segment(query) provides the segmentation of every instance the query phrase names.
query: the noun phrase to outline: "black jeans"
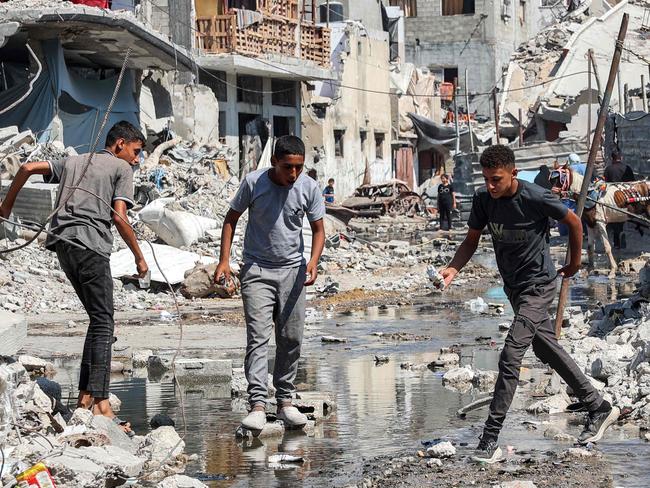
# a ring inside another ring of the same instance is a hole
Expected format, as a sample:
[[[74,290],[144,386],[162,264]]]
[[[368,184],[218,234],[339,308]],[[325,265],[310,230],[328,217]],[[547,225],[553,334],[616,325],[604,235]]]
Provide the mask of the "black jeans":
[[[519,290],[504,288],[515,313],[514,319],[507,336],[499,360],[499,372],[494,391],[494,396],[490,406],[490,412],[484,428],[484,437],[497,439],[519,382],[520,367],[526,350],[532,344],[535,355],[543,362],[553,368],[570,387],[589,411],[596,411],[604,400],[567,352],[561,346],[556,338],[554,328],[549,318],[548,309],[554,298],[557,284],[553,281],[546,284],[535,285]]]
[[[67,243],[59,242],[56,247],[56,251],[61,267],[74,288],[89,317],[89,325],[85,340],[81,363],[79,387],[79,391],[88,391],[94,397],[98,399],[108,398],[109,390],[111,355],[111,347],[114,341],[114,327],[113,284],[109,259],[91,250],[77,248]]]
[[[438,204],[439,220],[440,230],[450,230],[452,225],[452,216],[451,218],[452,210],[452,204],[439,200]]]

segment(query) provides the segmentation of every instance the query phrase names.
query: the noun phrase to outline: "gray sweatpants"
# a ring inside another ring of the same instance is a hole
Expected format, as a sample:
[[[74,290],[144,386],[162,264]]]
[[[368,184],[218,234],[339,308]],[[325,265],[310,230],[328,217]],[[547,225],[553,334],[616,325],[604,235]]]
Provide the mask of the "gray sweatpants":
[[[484,436],[494,439],[498,437],[518,384],[520,369],[525,352],[531,344],[537,357],[556,371],[571,388],[590,412],[599,408],[603,399],[585,375],[566,351],[561,346],[556,338],[554,328],[549,318],[548,309],[554,298],[557,284],[553,281],[546,284],[535,285],[519,290],[504,288],[515,313],[513,321],[503,347],[499,361],[499,372],[494,391],[494,396],[490,406],[490,412],[484,428]]]
[[[248,386],[249,402],[251,406],[266,403],[268,392],[267,386],[268,368],[268,345],[274,325],[276,346],[273,380],[278,402],[291,399],[294,388],[293,382],[296,376],[302,341],[305,316],[305,294],[306,266],[291,268],[263,268],[257,265],[246,264],[240,274],[242,295],[247,331],[247,344],[244,368]]]

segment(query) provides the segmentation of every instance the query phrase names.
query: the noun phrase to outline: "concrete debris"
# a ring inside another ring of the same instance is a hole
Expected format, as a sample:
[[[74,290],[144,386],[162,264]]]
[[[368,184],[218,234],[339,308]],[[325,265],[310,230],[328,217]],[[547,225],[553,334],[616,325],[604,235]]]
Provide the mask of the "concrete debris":
[[[489,371],[475,370],[469,365],[465,366],[451,369],[444,373],[442,380],[443,385],[447,388],[464,392],[468,391],[473,387],[485,392],[492,389],[498,375],[497,371]]]
[[[436,444],[428,448],[427,449],[427,454],[434,458],[450,458],[456,454],[456,448],[448,441],[444,441]]]
[[[208,486],[197,480],[184,475],[175,475],[166,478],[158,483],[155,488],[208,488]]]
[[[107,417],[93,415],[90,410],[76,408],[67,425],[59,413],[54,414],[52,398],[42,390],[36,382],[31,380],[20,362],[0,364],[0,436],[3,440],[3,449],[5,453],[11,452],[11,456],[6,457],[5,472],[12,470],[17,462],[30,465],[42,459],[49,469],[57,486],[63,488],[77,488],[81,486],[119,486],[126,480],[140,477],[145,470],[154,470],[149,480],[162,482],[157,486],[184,487],[206,486],[188,477],[168,477],[183,471],[187,459],[183,454],[185,445],[172,426],[160,427],[143,437],[129,438],[123,430]],[[12,425],[13,419],[34,435],[20,439]],[[60,386],[51,380],[37,378],[45,381],[44,385],[48,392],[60,391]],[[44,361],[26,356],[21,358],[27,365],[37,367]],[[111,394],[111,404],[114,409],[119,410],[119,399]],[[11,414],[8,409],[13,403],[14,410]]]
[[[228,283],[215,283],[214,276],[218,263],[213,263],[207,265],[199,264],[185,273],[185,278],[180,289],[181,293],[187,298],[205,298],[209,297],[230,298],[234,296],[240,290],[240,284],[237,276],[232,276]]]

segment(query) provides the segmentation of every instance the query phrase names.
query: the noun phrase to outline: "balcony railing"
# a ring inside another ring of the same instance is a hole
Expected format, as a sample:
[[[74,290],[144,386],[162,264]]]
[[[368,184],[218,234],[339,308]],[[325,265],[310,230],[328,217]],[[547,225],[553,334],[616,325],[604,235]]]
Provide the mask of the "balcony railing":
[[[240,26],[242,17],[238,17],[238,9],[231,9],[227,14],[210,17],[197,18],[197,47],[208,54],[235,53],[251,56],[258,56],[269,53],[295,57],[311,61],[328,68],[330,61],[330,29],[316,25],[310,22],[299,22],[297,1],[277,2],[285,6],[284,10],[276,8],[272,10],[258,10],[261,14],[261,21],[245,26]],[[261,4],[276,5],[270,0],[259,0]]]

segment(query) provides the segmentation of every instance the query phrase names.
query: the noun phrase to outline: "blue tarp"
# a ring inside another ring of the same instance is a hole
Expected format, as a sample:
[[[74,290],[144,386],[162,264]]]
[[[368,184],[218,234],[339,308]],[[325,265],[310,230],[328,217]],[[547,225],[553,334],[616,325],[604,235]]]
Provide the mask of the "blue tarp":
[[[68,146],[73,146],[81,153],[88,151],[105,114],[117,81],[117,76],[102,80],[86,79],[70,71],[66,65],[62,48],[59,39],[41,41],[43,70],[34,84],[32,93],[16,107],[4,114],[0,115],[0,127],[16,125],[22,130],[32,129],[39,140],[47,140],[49,136],[49,129],[56,112],[63,123],[64,143]],[[135,79],[133,70],[126,70],[110,116],[99,141],[99,148],[103,147],[106,134],[113,124],[121,120],[126,120],[139,127],[138,105],[135,96]],[[28,82],[11,88],[0,94],[0,109],[8,106],[28,91]],[[58,108],[59,98],[65,92],[79,106],[76,114],[68,113]]]

